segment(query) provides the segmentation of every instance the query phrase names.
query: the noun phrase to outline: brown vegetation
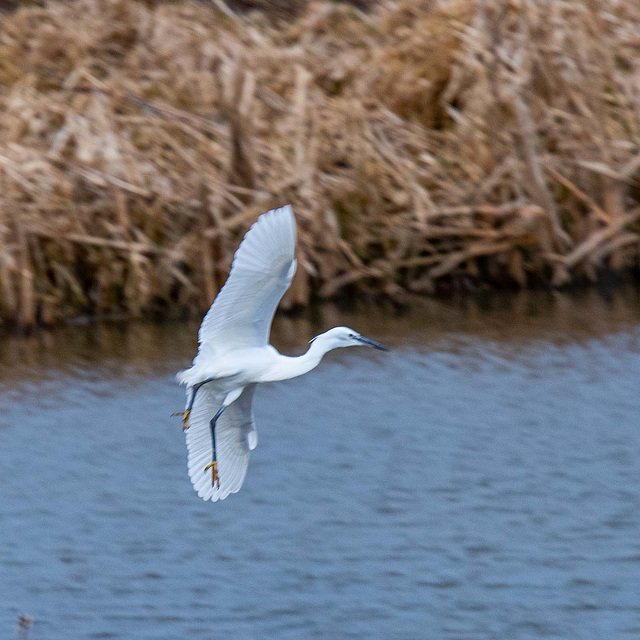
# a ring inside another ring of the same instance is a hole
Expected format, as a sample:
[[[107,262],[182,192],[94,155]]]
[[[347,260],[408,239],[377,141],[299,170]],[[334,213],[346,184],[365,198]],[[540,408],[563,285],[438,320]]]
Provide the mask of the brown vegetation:
[[[238,16],[224,2],[155,4],[124,0],[48,1],[44,7],[26,7],[0,19],[0,317],[30,324],[82,313],[124,312],[133,316],[153,309],[206,308],[223,281],[240,236],[261,211],[291,201],[299,222],[299,270],[286,304],[303,304],[347,291],[401,299],[406,292],[428,293],[469,282],[564,285],[578,278],[596,279],[598,267],[619,270],[638,267],[640,238],[640,4],[634,0],[601,3],[594,0],[449,0],[402,0],[383,2],[368,13],[337,3],[316,3],[287,23],[255,11]]]

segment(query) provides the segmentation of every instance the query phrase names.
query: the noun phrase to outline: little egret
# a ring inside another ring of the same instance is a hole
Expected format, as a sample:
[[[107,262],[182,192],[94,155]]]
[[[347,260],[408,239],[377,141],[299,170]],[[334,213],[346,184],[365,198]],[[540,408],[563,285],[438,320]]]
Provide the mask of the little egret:
[[[306,353],[298,357],[284,356],[269,344],[270,327],[278,303],[290,285],[296,269],[295,249],[296,239],[295,219],[290,205],[262,214],[245,236],[234,257],[229,277],[207,313],[199,330],[199,349],[192,367],[176,375],[179,383],[186,386],[187,401],[185,411],[181,413],[187,442],[189,476],[199,496],[205,500],[219,501],[241,489],[249,463],[249,453],[258,445],[251,400],[257,383],[285,380],[305,374],[317,366],[327,352],[335,348],[364,345],[383,350],[387,348],[346,327],[336,327],[313,338]]]

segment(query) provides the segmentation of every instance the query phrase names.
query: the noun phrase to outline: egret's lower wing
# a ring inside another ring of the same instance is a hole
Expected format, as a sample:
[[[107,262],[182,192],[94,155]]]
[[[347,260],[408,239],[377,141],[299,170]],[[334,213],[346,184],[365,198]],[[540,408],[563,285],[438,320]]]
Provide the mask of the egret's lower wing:
[[[229,494],[239,491],[244,481],[248,467],[250,450],[254,449],[257,443],[257,435],[253,418],[252,401],[255,383],[246,387],[240,397],[227,408],[218,419],[215,430],[216,436],[216,454],[220,487],[211,487],[211,474],[203,470],[213,459],[213,453],[210,422],[221,405],[225,395],[216,391],[212,384],[202,386],[197,393],[189,421],[189,428],[186,432],[186,440],[188,452],[188,469],[190,478],[198,495],[205,500],[217,501],[226,498]]]

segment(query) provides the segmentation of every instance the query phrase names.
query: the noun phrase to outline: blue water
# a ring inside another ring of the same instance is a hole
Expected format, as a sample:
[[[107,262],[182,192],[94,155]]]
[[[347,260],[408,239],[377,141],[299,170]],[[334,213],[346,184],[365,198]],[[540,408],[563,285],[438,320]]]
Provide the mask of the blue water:
[[[169,415],[183,407],[183,392],[173,384],[173,373],[193,357],[194,326],[71,327],[25,339],[11,338],[0,344],[0,638],[15,638],[18,615],[33,616],[28,639],[235,639],[363,638],[405,639],[640,638],[640,329],[637,299],[606,301],[594,295],[577,301],[559,296],[461,308],[432,302],[407,315],[327,313],[314,321],[281,319],[275,327],[275,342],[288,353],[331,324],[347,323],[394,348],[389,355],[360,348],[335,352],[308,376],[258,389],[254,405],[260,438],[242,491],[219,504],[200,502],[188,481],[180,420]]]

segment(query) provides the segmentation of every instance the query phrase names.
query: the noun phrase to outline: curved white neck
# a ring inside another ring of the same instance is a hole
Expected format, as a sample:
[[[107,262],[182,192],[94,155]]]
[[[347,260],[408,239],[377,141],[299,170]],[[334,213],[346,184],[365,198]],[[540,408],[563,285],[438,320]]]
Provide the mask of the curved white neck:
[[[314,340],[310,345],[306,353],[300,356],[296,359],[304,369],[303,373],[310,371],[318,365],[322,359],[324,355],[335,348],[336,346],[319,337]]]
[[[288,379],[303,375],[316,367],[320,362],[325,354],[337,346],[325,339],[322,339],[322,334],[312,342],[307,352],[297,357],[283,356],[282,355],[277,367],[273,370],[273,377],[269,376],[272,381]]]

